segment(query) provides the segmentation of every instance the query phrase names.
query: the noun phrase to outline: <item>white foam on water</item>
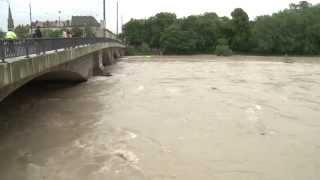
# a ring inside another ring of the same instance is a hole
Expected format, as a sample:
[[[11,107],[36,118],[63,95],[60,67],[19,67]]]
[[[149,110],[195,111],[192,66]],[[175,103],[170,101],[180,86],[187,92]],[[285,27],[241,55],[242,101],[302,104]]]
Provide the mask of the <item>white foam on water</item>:
[[[141,87],[140,85],[137,89],[138,91],[142,91],[146,88],[145,87],[141,85]]]

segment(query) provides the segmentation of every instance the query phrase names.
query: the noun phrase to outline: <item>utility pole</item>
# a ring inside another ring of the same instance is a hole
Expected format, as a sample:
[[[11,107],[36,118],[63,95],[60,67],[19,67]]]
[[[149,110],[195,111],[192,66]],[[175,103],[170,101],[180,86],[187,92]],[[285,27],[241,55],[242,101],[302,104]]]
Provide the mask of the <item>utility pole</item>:
[[[61,14],[61,10],[58,11],[59,15],[59,19],[58,24],[59,22],[58,27],[60,27],[61,23],[61,16],[60,18]]]
[[[31,2],[29,3],[29,7],[30,13],[29,11],[30,19],[30,31],[32,37],[33,28],[32,30],[32,11]]]
[[[121,16],[121,34],[123,31],[123,16]]]
[[[104,22],[103,27],[103,32],[105,38],[106,36],[106,4],[105,0],[103,0],[103,24]]]
[[[117,22],[117,27],[116,30],[118,36],[119,33],[119,4],[117,0],[117,19],[116,24]]]

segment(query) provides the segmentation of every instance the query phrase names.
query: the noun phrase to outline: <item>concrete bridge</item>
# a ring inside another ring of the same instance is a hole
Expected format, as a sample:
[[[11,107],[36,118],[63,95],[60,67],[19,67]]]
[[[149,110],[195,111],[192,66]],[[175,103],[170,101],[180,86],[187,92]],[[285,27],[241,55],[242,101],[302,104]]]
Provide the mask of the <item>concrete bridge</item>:
[[[23,57],[7,58],[5,63],[0,63],[0,101],[19,88],[29,82],[35,80],[52,80],[75,81],[85,81],[93,75],[102,74],[104,67],[115,63],[116,59],[122,56],[124,52],[124,45],[116,41],[100,42],[83,45],[76,47],[69,47],[65,49],[57,49],[54,51],[47,51],[46,54],[40,55],[28,55],[28,58]]]

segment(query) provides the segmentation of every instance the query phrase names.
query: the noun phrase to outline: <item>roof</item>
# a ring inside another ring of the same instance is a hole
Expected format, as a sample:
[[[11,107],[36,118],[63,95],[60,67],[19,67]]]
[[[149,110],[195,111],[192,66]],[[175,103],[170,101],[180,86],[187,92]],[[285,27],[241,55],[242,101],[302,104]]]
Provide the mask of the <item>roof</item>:
[[[94,17],[90,16],[72,16],[71,25],[74,26],[81,26],[81,27],[85,26],[96,27],[100,27],[100,25],[96,19]]]
[[[11,30],[9,29],[13,30],[14,28],[14,23],[11,10],[11,8],[9,5],[8,16],[8,30]]]

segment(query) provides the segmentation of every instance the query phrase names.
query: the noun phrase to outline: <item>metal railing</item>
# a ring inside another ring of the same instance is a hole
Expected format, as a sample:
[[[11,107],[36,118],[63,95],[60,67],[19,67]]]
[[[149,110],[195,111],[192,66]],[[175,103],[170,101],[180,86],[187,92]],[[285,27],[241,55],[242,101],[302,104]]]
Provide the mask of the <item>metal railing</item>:
[[[50,39],[46,39],[40,38],[42,39],[32,39],[10,40],[0,40],[0,59],[4,63],[6,59],[23,56],[27,58],[31,55],[35,54],[36,55],[45,54],[50,51],[57,51],[61,49],[66,49],[75,48],[80,46],[84,46],[92,44],[110,42],[116,42],[121,43],[120,41],[108,38],[62,38]]]

